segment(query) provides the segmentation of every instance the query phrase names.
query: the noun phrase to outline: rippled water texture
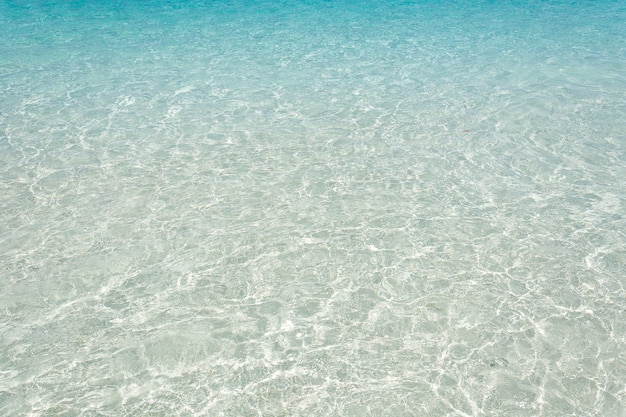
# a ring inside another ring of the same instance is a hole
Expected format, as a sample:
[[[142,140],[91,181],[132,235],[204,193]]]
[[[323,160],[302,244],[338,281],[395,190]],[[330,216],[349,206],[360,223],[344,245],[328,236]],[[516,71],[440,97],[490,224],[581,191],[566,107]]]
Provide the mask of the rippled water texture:
[[[2,416],[573,416],[623,417],[626,413],[626,47],[626,9],[623,1],[257,1],[63,1],[7,0],[0,3],[0,410]]]

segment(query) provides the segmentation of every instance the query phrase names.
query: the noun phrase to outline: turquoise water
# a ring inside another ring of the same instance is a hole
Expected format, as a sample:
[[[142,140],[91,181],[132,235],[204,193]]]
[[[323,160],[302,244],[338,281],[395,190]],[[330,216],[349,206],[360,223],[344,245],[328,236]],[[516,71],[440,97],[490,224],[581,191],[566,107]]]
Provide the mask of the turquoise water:
[[[5,0],[0,7],[0,416],[625,416],[626,407],[626,5],[620,1],[200,1]]]

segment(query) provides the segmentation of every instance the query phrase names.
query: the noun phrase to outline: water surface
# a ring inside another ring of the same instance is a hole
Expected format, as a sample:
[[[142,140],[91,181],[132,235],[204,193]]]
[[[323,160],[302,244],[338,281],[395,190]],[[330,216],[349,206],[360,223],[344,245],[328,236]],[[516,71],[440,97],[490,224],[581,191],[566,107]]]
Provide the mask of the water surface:
[[[626,361],[626,181],[626,9],[620,1],[244,1],[48,1],[2,1],[0,17],[0,414],[17,416],[624,416]]]

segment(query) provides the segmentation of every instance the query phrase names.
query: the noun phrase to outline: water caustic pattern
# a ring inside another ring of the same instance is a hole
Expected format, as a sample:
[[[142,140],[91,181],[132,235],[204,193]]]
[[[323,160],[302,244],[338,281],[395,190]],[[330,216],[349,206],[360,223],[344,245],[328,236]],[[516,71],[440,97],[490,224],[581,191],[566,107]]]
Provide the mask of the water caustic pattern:
[[[0,13],[0,415],[15,416],[624,416],[626,412],[626,289],[626,59],[625,6],[619,1],[438,2],[310,1],[21,1],[2,1]]]

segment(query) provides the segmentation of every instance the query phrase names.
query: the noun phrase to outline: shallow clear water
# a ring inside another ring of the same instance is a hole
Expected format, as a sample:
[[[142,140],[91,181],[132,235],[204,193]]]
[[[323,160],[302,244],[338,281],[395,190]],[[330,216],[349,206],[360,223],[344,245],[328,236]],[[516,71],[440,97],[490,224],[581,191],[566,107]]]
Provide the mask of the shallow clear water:
[[[36,416],[626,416],[626,30],[626,6],[620,1],[239,1],[20,1],[0,2],[0,415]]]

